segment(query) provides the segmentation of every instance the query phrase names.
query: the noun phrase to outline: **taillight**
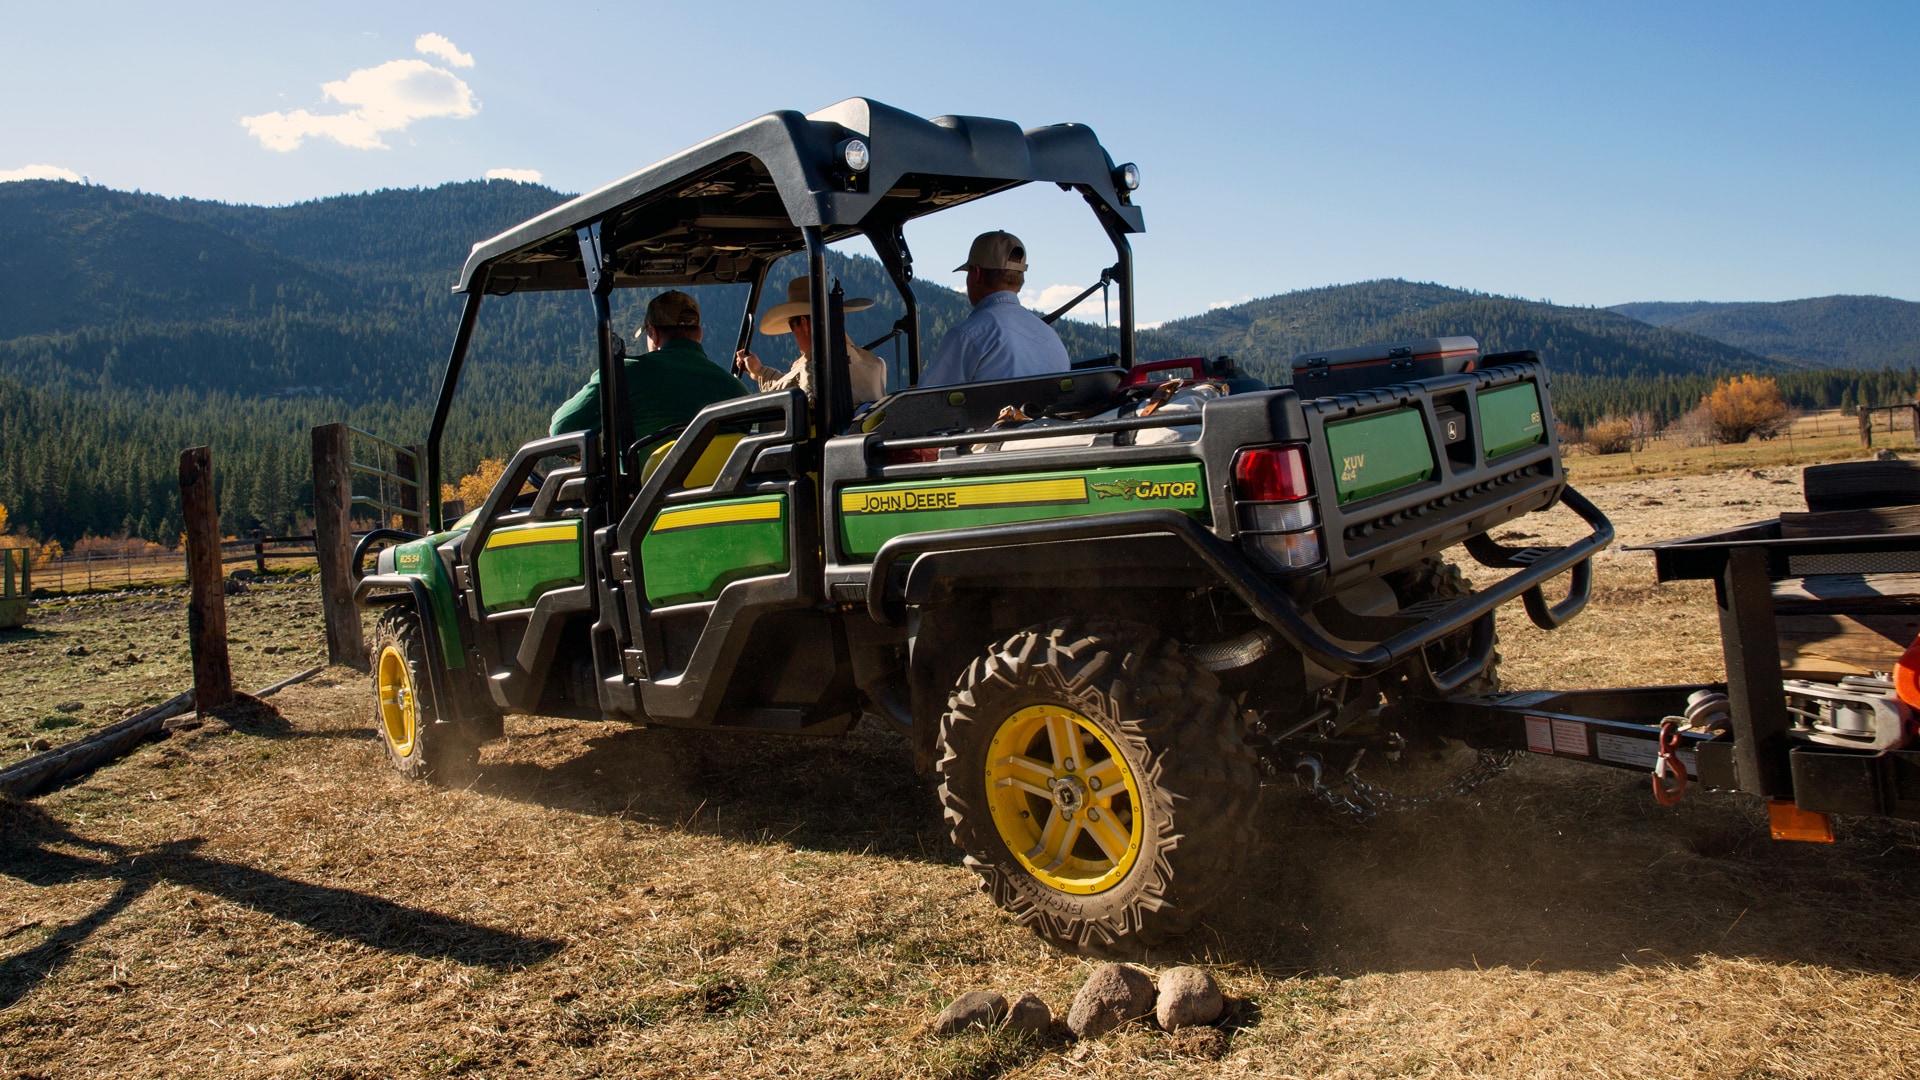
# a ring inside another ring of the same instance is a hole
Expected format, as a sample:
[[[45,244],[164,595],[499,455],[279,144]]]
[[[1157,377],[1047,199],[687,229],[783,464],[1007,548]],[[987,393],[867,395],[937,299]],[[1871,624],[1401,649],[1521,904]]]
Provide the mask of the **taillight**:
[[[1246,449],[1240,453],[1233,464],[1237,498],[1244,501],[1291,501],[1305,498],[1311,494],[1302,448],[1295,446]]]
[[[1320,564],[1323,556],[1320,531],[1303,449],[1297,446],[1251,448],[1240,452],[1233,466],[1238,521],[1243,549],[1257,562],[1272,571],[1298,571]]]

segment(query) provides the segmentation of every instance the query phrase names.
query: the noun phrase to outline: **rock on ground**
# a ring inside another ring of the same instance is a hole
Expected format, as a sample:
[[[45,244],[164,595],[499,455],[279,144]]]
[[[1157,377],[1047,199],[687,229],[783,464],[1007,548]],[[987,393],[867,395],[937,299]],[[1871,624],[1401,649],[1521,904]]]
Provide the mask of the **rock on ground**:
[[[1155,1011],[1158,1024],[1163,1030],[1172,1031],[1183,1027],[1211,1024],[1219,1018],[1224,1008],[1224,999],[1216,981],[1207,971],[1193,967],[1176,967],[1161,973]]]
[[[1107,963],[1096,969],[1076,996],[1069,1012],[1067,1023],[1074,1036],[1085,1039],[1097,1037],[1131,1020],[1151,1014],[1155,1005],[1155,988],[1153,979],[1145,972],[1125,964]]]
[[[933,1027],[938,1034],[953,1034],[974,1026],[989,1028],[998,1025],[1008,1012],[1008,1003],[1000,993],[988,991],[972,991],[960,995],[939,1014]]]
[[[1052,1016],[1050,1009],[1042,999],[1030,992],[1025,992],[1013,1001],[1007,1014],[1006,1025],[1009,1029],[1028,1032],[1044,1038],[1051,1028]]]

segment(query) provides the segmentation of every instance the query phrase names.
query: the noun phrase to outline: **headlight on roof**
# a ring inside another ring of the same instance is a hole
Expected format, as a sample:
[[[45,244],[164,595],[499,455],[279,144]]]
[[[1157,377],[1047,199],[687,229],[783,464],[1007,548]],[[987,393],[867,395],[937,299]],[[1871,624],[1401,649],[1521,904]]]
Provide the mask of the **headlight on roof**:
[[[839,143],[837,149],[837,156],[847,169],[855,173],[864,172],[870,166],[870,151],[867,143],[862,138],[847,138]]]
[[[1128,162],[1115,169],[1113,178],[1116,186],[1122,191],[1131,192],[1137,190],[1140,185],[1140,172],[1137,164]]]

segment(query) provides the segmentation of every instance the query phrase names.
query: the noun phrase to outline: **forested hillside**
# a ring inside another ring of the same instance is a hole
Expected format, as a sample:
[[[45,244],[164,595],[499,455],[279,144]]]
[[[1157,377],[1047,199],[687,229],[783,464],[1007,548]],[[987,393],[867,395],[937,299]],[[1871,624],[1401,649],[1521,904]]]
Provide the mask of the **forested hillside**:
[[[1645,378],[1714,372],[1780,370],[1787,366],[1703,337],[1657,328],[1609,311],[1556,306],[1397,280],[1385,280],[1293,292],[1162,324],[1156,335],[1163,347],[1239,358],[1244,366],[1273,382],[1284,381],[1291,357],[1352,344],[1463,334],[1477,337],[1488,351],[1536,349],[1560,372],[1588,376]]]
[[[310,503],[307,430],[340,419],[401,443],[423,439],[460,307],[449,288],[470,246],[567,198],[541,186],[498,181],[350,195],[273,209],[161,197],[58,181],[0,182],[0,505],[32,536],[63,541],[126,532],[166,541],[180,532],[175,481],[178,450],[199,442],[213,446],[225,529],[295,529]],[[1562,307],[1403,281],[1377,281],[1284,294],[1179,320],[1139,334],[1140,356],[1232,355],[1254,374],[1283,383],[1291,356],[1322,349],[1427,336],[1473,334],[1490,350],[1537,348],[1557,372],[1558,409],[1575,424],[1620,411],[1647,411],[1664,422],[1693,407],[1718,373],[1776,371],[1791,402],[1809,408],[1913,393],[1913,374],[1812,372],[1676,327],[1710,310],[1683,311],[1664,329],[1613,311]],[[544,432],[551,412],[591,371],[589,305],[579,295],[541,294],[487,300],[445,443],[449,479]],[[834,252],[830,265],[851,296],[874,297],[876,307],[849,316],[850,333],[862,344],[885,335],[902,308],[878,263]],[[745,286],[700,289],[710,356],[727,357],[737,336]],[[929,349],[969,311],[960,293],[918,282],[922,332]],[[1099,356],[1117,347],[1113,331],[1065,320],[1058,325],[1074,357]],[[631,333],[648,296],[639,290],[615,295],[616,325]],[[782,366],[795,355],[790,336],[757,339],[760,356]],[[783,299],[785,280],[804,271],[798,258],[774,270],[762,310]]]
[[[1920,303],[1876,296],[1834,296],[1770,303],[1634,303],[1618,305],[1610,309],[1651,325],[1697,334],[1758,354],[1824,367],[1871,368],[1920,365]]]

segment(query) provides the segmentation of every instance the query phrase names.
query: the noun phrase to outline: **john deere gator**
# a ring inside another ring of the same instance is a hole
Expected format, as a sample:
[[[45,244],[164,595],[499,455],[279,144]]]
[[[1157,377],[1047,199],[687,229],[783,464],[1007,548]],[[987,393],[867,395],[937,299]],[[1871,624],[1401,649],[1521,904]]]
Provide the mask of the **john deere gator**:
[[[1566,484],[1541,359],[1453,347],[1436,370],[1398,362],[1419,348],[1396,347],[1339,393],[1264,384],[1222,358],[1137,357],[1131,236],[1144,228],[1135,166],[1117,164],[1089,128],[959,116],[925,119],[856,98],[810,114],[772,112],[476,244],[454,287],[465,303],[427,444],[427,490],[440,491],[442,433],[480,314],[522,292],[579,291],[597,330],[603,432],[539,439],[519,448],[485,502],[449,526],[434,505],[429,536],[376,535],[354,562],[390,541],[358,583],[358,601],[381,612],[373,666],[382,737],[394,765],[415,778],[469,769],[506,714],[536,714],[684,729],[834,735],[869,715],[897,729],[936,788],[952,837],[995,901],[1045,938],[1066,945],[1142,944],[1180,933],[1224,886],[1249,843],[1264,777],[1309,775],[1329,790],[1365,755],[1388,759],[1440,736],[1422,703],[1492,683],[1495,608],[1518,597],[1541,625],[1557,625],[1585,603],[1589,557],[1612,539],[1607,521]],[[1113,245],[1118,349],[1040,378],[918,387],[923,345],[905,224],[1025,184],[1055,185],[1091,213]],[[614,290],[748,284],[742,347],[773,263],[803,253],[810,277],[816,392],[774,391],[715,404],[677,430],[633,431],[609,298]],[[871,404],[850,399],[843,292],[828,271],[827,247],[859,236],[871,244],[898,294],[903,362],[889,393]],[[1489,529],[1560,502],[1589,521],[1591,534],[1568,547],[1509,550],[1487,539]],[[1441,555],[1460,544],[1507,575],[1476,593]],[[1541,585],[1571,570],[1570,594],[1550,604]]]

